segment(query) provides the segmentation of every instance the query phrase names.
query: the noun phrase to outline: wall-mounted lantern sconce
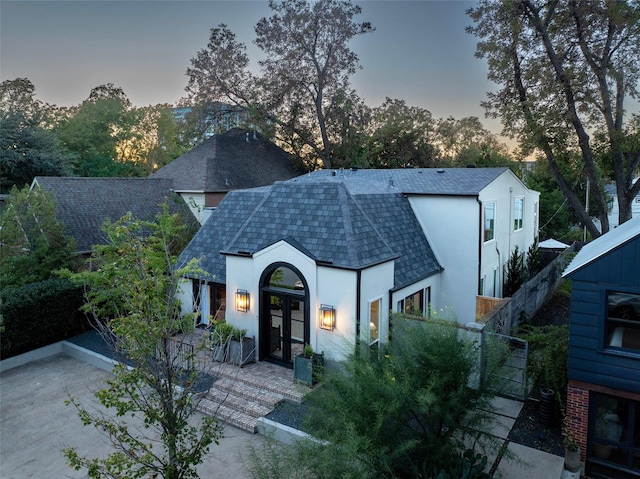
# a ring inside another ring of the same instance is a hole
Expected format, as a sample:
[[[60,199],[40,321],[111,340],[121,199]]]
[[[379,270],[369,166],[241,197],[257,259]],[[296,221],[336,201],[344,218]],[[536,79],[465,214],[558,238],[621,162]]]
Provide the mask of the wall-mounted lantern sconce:
[[[336,317],[335,310],[333,306],[323,304],[320,308],[321,325],[321,329],[329,330],[330,331],[334,330],[335,326],[335,321]]]
[[[237,311],[243,312],[247,312],[249,309],[250,300],[249,293],[245,290],[238,289],[235,295],[235,307]]]

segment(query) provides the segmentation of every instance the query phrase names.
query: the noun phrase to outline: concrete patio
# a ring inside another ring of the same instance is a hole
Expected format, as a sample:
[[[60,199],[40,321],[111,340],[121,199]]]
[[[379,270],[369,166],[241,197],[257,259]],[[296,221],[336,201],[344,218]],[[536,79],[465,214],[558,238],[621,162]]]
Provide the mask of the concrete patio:
[[[74,408],[63,404],[69,393],[76,396],[86,405],[93,400],[92,392],[110,373],[86,362],[63,353],[58,354],[3,371],[0,376],[0,477],[7,479],[54,477],[86,478],[84,471],[74,471],[67,466],[61,451],[64,447],[75,446],[83,454],[94,457],[105,454],[112,448],[107,439],[91,427],[83,427]],[[494,426],[490,432],[501,444],[490,455],[488,468],[496,479],[561,479],[564,458],[510,442],[507,438],[523,404],[518,401],[496,398],[494,405],[496,409]],[[211,447],[211,452],[198,469],[201,478],[248,478],[243,462],[253,446],[259,446],[265,440],[263,436],[244,431],[227,424],[220,445]],[[259,367],[235,368],[234,374],[260,377],[265,372]],[[504,453],[507,449],[516,460],[506,460]],[[265,363],[258,363],[262,366],[276,367]]]

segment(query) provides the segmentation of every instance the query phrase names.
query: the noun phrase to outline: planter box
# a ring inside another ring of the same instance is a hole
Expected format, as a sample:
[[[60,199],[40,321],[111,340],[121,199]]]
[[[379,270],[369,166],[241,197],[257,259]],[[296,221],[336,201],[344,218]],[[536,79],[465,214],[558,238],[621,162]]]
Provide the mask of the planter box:
[[[222,344],[213,344],[211,347],[212,355],[214,360],[220,362],[226,362],[228,355],[229,343],[224,343]]]
[[[316,383],[319,369],[324,366],[324,356],[322,352],[318,354],[314,354],[312,358],[306,358],[300,355],[294,357],[294,380],[295,380],[308,385],[312,385]]]
[[[242,341],[232,340],[229,343],[229,348],[227,360],[232,363],[241,366],[255,361],[255,337],[245,337]]]

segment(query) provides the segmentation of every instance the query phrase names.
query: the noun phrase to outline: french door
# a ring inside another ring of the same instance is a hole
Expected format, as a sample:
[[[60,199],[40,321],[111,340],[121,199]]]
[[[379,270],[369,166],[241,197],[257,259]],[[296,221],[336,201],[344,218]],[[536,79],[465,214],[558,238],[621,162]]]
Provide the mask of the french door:
[[[288,366],[292,366],[293,357],[302,352],[305,343],[309,343],[309,330],[308,309],[305,302],[305,295],[287,291],[277,291],[270,288],[263,291],[263,312],[261,322],[261,359],[267,359]]]

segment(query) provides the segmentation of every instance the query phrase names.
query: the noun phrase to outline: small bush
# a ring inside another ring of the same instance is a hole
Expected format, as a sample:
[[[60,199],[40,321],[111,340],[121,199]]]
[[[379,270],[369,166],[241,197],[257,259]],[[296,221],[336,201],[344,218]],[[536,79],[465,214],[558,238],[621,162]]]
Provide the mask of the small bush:
[[[67,280],[55,278],[35,283],[31,283],[24,286],[4,288],[1,292],[0,314],[3,318],[4,331],[0,341],[0,357],[4,359],[10,357],[63,340],[88,330],[89,325],[84,315],[78,310],[83,303],[82,290]]]

